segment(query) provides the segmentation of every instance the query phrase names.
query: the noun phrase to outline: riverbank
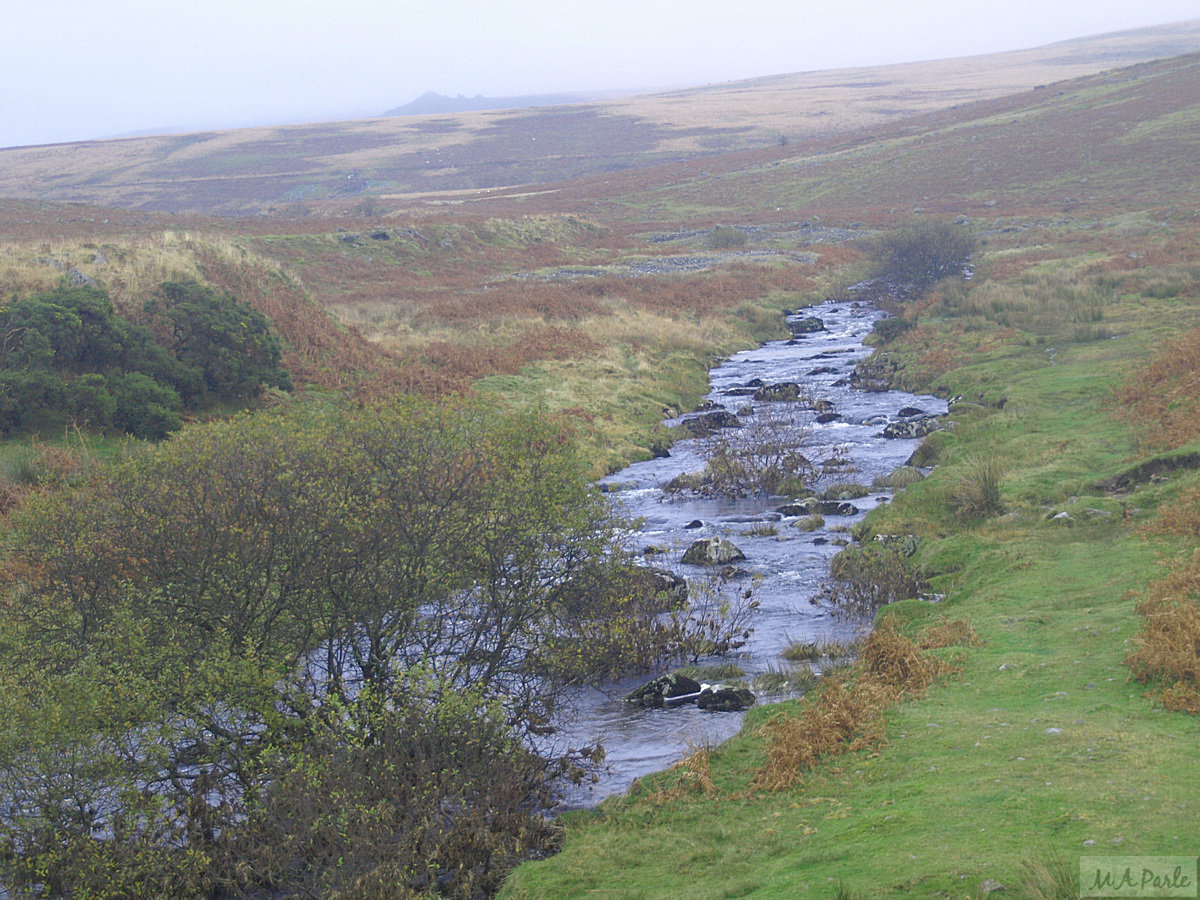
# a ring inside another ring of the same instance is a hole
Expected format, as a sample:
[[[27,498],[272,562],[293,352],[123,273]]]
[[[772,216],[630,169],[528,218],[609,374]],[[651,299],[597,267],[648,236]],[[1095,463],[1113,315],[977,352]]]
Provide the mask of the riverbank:
[[[612,500],[638,527],[625,543],[644,565],[667,568],[689,580],[699,603],[707,596],[730,605],[748,631],[726,659],[703,660],[742,673],[738,678],[764,700],[783,700],[814,680],[809,662],[789,663],[784,656],[790,644],[853,641],[866,626],[863,620],[842,616],[818,599],[828,577],[830,561],[868,510],[889,500],[891,490],[878,484],[916,450],[916,439],[883,437],[887,424],[912,421],[914,409],[933,418],[946,412],[945,400],[901,391],[864,392],[852,384],[855,365],[873,351],[862,343],[882,313],[858,302],[829,301],[791,314],[790,325],[805,321],[811,330],[797,338],[770,342],[729,357],[713,370],[703,408],[718,411],[740,432],[764,421],[788,421],[804,453],[815,460],[837,457],[842,465],[812,484],[818,490],[851,483],[862,485],[861,495],[819,518],[781,513],[779,496],[711,497],[665,489],[673,479],[705,467],[704,439],[684,437],[672,444],[670,454],[631,465],[601,481]],[[634,779],[666,768],[698,746],[723,740],[738,732],[741,715],[732,711],[716,714],[695,709],[642,710],[620,699],[647,678],[645,672],[601,689],[584,691],[560,727],[559,739],[567,746],[603,745],[608,756],[596,782],[567,791],[567,806],[592,806],[605,796],[626,790]],[[712,566],[685,564],[685,551],[696,539],[728,540],[745,553],[735,575],[715,584]],[[770,385],[799,385],[793,400],[775,400]],[[676,433],[688,434],[685,423],[701,413],[669,420]]]
[[[1139,643],[1138,598],[1170,558],[1195,546],[1195,539],[1152,534],[1153,524],[1198,482],[1196,472],[1178,468],[1114,493],[1102,483],[1165,451],[1147,446],[1143,427],[1115,418],[1114,389],[1139,371],[1161,346],[1161,337],[1200,324],[1194,303],[1152,285],[1172,272],[1127,264],[1100,241],[1093,258],[1013,276],[987,265],[969,293],[956,286],[923,303],[910,329],[885,348],[898,382],[964,397],[950,417],[955,426],[924,444],[934,473],[870,515],[860,537],[901,533],[923,537],[913,561],[942,602],[904,601],[885,608],[910,637],[946,618],[968,621],[980,644],[927,651],[953,666],[920,696],[887,709],[879,738],[799,772],[794,785],[776,792],[755,785],[769,748],[762,726],[776,716],[794,716],[807,702],[754,710],[737,737],[589,812],[570,816],[561,855],[517,869],[503,893],[512,898],[575,896],[643,897],[904,896],[979,897],[1004,886],[1013,896],[1074,896],[1081,857],[1196,855],[1200,818],[1191,800],[1200,788],[1196,718],[1167,710],[1130,678],[1125,658]],[[984,458],[998,464],[998,508],[966,519],[952,511]],[[1179,453],[1198,449],[1191,437],[1174,446]],[[1063,238],[1046,229],[1041,241]]]

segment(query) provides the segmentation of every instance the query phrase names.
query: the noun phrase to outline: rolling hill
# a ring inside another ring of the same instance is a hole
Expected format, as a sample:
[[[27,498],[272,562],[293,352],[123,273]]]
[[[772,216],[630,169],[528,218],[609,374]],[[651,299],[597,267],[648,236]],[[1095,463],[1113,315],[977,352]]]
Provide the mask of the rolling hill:
[[[174,135],[0,150],[0,196],[166,211],[229,214],[296,213],[318,204],[360,204],[367,212],[429,192],[477,191],[624,171],[658,163],[803,142],[874,128],[931,111],[1011,94],[1123,65],[1200,50],[1200,20],[1059,43],[1033,50],[895,66],[785,75],[586,104],[420,116],[386,117],[347,122]]]

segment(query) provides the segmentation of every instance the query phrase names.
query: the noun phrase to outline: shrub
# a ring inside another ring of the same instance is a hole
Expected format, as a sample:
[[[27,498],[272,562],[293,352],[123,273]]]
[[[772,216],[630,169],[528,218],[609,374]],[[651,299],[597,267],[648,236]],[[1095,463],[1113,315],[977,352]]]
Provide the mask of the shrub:
[[[735,249],[745,247],[748,241],[748,236],[744,231],[730,226],[718,225],[709,234],[706,241],[707,246],[712,249]]]
[[[976,246],[976,239],[966,227],[932,219],[923,219],[876,237],[871,248],[875,260],[877,276],[909,285],[915,294],[922,294],[938,280],[952,276],[961,276],[964,268]]]
[[[870,616],[882,606],[901,600],[918,597],[925,587],[925,577],[909,560],[896,550],[876,543],[844,549],[831,561],[830,573],[835,582],[830,592],[833,602],[847,614],[859,616]]]

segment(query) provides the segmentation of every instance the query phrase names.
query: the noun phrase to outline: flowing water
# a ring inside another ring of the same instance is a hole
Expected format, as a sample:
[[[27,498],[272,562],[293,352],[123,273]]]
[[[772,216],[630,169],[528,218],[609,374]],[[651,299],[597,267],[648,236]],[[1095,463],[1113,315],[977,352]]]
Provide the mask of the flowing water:
[[[669,568],[696,582],[709,577],[705,567],[681,565],[682,552],[696,539],[719,535],[735,543],[747,556],[738,566],[748,575],[734,590],[750,587],[758,606],[750,616],[751,637],[732,657],[750,675],[789,667],[779,656],[791,641],[851,638],[863,625],[839,617],[819,600],[832,558],[847,535],[841,530],[859,521],[868,510],[890,498],[885,490],[851,501],[860,512],[852,516],[825,516],[825,526],[809,533],[793,528],[776,511],[780,498],[712,499],[665,493],[662,487],[678,474],[703,469],[697,439],[678,440],[668,457],[637,463],[603,480],[616,503],[643,524],[630,543],[634,551],[653,546],[667,551],[641,560],[652,566]],[[913,407],[933,416],[947,412],[944,400],[896,391],[870,393],[840,384],[870,351],[861,342],[882,313],[852,302],[836,302],[802,311],[820,318],[827,329],[738,354],[712,371],[710,399],[733,412],[744,411],[751,398],[736,392],[755,379],[767,384],[797,382],[809,398],[830,401],[841,419],[818,425],[799,403],[752,403],[756,415],[769,406],[777,417],[781,408],[804,420],[811,436],[805,454],[816,460],[835,447],[842,449],[854,466],[834,479],[868,485],[907,461],[918,441],[882,437],[882,426]],[[646,678],[642,677],[609,685],[579,697],[569,722],[564,722],[557,738],[564,746],[581,747],[601,740],[608,754],[599,782],[573,791],[566,799],[566,806],[590,806],[609,794],[624,791],[637,777],[669,767],[694,747],[709,746],[732,736],[740,728],[742,713],[702,711],[692,705],[669,709],[643,709],[620,698]]]

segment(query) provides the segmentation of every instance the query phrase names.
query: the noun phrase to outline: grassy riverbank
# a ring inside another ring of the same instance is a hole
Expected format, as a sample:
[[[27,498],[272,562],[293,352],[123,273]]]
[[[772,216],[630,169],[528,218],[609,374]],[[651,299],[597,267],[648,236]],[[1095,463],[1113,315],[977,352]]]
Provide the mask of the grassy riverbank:
[[[1100,238],[1078,253],[1078,230],[1033,229],[990,239],[974,285],[947,285],[907,312],[916,326],[882,349],[897,365],[899,381],[962,395],[948,429],[925,442],[934,474],[870,516],[860,535],[911,533],[923,537],[913,561],[941,601],[906,600],[883,609],[912,637],[945,618],[969,621],[980,643],[931,651],[955,668],[918,695],[886,709],[879,738],[852,752],[827,756],[779,792],[755,786],[773,741],[764,724],[810,703],[754,710],[739,736],[589,812],[568,817],[562,854],[518,869],[505,888],[509,898],[588,896],[624,897],[979,896],[1001,883],[1018,896],[1071,896],[1083,855],[1197,855],[1200,817],[1191,801],[1200,789],[1196,718],[1165,709],[1129,678],[1126,656],[1138,645],[1137,597],[1190,542],[1153,534],[1153,526],[1199,478],[1186,468],[1113,492],[1099,484],[1156,455],[1200,449],[1193,435],[1149,446],[1145,421],[1119,417],[1115,390],[1140,374],[1168,327],[1173,335],[1200,324],[1191,277],[1178,270],[1179,259],[1146,266],[1144,251],[1187,234],[1190,226],[1165,226],[1114,247]],[[984,458],[1001,473],[998,510],[966,520],[952,512],[963,493],[974,490]],[[1037,244],[1037,259],[1018,267],[1012,261]],[[1116,222],[1096,222],[1092,231],[1110,237]]]

